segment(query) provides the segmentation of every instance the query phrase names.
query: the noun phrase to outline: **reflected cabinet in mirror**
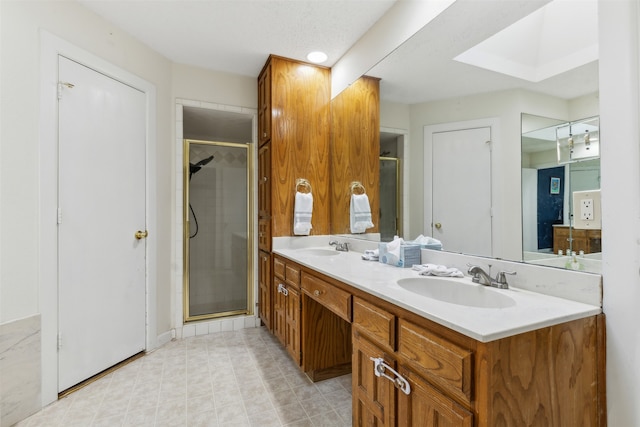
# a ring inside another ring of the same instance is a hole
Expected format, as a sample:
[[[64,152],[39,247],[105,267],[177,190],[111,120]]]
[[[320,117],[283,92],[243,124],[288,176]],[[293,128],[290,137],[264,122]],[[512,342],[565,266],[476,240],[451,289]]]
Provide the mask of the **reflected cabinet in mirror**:
[[[332,234],[352,234],[359,237],[378,238],[379,234],[380,200],[379,196],[380,174],[380,121],[379,98],[379,79],[363,76],[347,88],[331,101],[332,124],[331,141],[331,226]]]
[[[597,273],[601,273],[601,248],[602,238],[600,214],[601,210],[600,199],[599,121],[597,117],[568,122],[526,114],[522,114],[522,208],[523,258],[525,262]]]

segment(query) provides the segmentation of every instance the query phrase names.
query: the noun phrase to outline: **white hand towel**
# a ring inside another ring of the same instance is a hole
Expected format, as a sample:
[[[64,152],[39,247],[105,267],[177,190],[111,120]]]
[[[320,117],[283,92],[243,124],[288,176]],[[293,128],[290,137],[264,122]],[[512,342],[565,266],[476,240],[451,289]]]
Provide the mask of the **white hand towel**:
[[[415,265],[411,268],[418,271],[420,275],[430,276],[451,277],[464,277],[464,275],[461,271],[456,268],[449,268],[443,265],[427,264],[420,265]]]
[[[312,228],[311,222],[313,206],[313,197],[311,193],[306,193],[296,192],[294,210],[294,235],[309,235],[310,231]]]
[[[372,228],[373,226],[370,206],[368,196],[364,194],[357,195],[352,193],[350,207],[350,227],[351,233],[364,233],[367,228]]]
[[[365,250],[362,256],[363,261],[364,260],[373,261],[379,261],[379,249],[374,249],[376,250]]]

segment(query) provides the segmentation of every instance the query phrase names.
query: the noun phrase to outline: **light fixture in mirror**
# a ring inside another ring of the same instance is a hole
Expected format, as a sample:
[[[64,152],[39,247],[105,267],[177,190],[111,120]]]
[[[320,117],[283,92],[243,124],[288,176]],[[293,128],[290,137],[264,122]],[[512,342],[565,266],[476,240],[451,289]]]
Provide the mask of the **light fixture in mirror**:
[[[590,134],[598,135],[597,117],[569,123],[569,122],[526,114],[522,114],[522,205],[523,261],[540,265],[563,268],[576,269],[587,272],[601,273],[601,231],[599,226],[583,226],[584,221],[579,220],[582,214],[573,199],[587,195],[599,206],[591,213],[595,217],[599,216],[600,163],[599,158],[586,158],[563,163],[558,162],[556,151],[558,134],[568,137],[568,128],[571,123],[574,129],[588,129]],[[588,123],[588,127],[584,128],[584,123]]]
[[[561,164],[590,159],[598,158],[600,154],[599,121],[598,117],[591,118],[565,124],[556,128],[557,153],[558,163]]]

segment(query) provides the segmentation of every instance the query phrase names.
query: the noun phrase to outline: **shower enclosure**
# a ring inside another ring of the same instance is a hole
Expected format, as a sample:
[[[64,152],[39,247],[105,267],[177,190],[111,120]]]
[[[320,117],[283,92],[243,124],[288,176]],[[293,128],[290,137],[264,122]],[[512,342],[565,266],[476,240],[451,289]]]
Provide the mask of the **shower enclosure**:
[[[392,241],[395,235],[400,236],[402,232],[400,220],[401,216],[400,211],[400,175],[399,159],[381,156],[379,160],[380,162],[380,188],[379,192],[380,198],[380,226],[379,226],[381,241]]]
[[[253,314],[252,275],[252,229],[250,221],[252,217],[252,157],[249,144],[205,141],[186,139],[184,143],[184,255],[184,320],[189,321],[233,315]]]

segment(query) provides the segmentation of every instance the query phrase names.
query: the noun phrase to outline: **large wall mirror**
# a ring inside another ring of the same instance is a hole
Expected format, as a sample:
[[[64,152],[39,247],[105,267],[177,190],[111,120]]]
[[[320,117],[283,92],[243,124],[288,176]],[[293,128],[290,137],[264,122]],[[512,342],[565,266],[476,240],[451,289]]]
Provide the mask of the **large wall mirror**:
[[[491,200],[492,246],[490,256],[515,261],[536,262],[538,247],[531,251],[525,244],[523,217],[528,221],[530,213],[523,203],[522,184],[522,169],[530,157],[528,145],[522,146],[523,117],[555,117],[560,119],[541,123],[538,129],[566,124],[583,118],[598,116],[597,1],[579,1],[517,1],[484,2],[457,1],[365,74],[380,78],[381,128],[409,129],[407,155],[401,167],[407,178],[398,191],[403,194],[399,207],[404,210],[402,236],[408,241],[420,234],[436,236],[431,203],[433,199],[432,164],[424,136],[426,127],[450,123],[494,119],[497,124],[491,137],[491,191],[485,196]],[[580,170],[596,171],[598,159],[562,165],[565,175],[558,176],[562,198],[562,213],[557,225],[569,225],[569,193],[596,189],[591,184],[579,190],[576,176],[591,173]],[[567,33],[565,22],[581,22],[589,31]],[[474,62],[473,58],[497,58],[501,55],[510,60],[483,64]],[[519,65],[519,74],[497,69],[497,63]],[[563,70],[549,72],[555,59],[568,66]],[[518,29],[511,24],[525,22],[526,30]],[[365,238],[381,236],[360,235],[355,237]],[[571,50],[560,53],[560,46]],[[557,151],[552,152],[557,166]],[[443,241],[444,251],[450,245]],[[578,239],[574,232],[570,239]]]

